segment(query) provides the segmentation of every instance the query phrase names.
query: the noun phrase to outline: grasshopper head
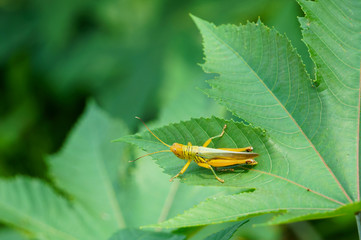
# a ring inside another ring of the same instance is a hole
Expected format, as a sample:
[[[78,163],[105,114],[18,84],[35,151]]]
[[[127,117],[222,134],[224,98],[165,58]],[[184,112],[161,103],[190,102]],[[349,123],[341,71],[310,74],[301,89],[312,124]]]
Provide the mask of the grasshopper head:
[[[183,144],[175,143],[170,147],[170,150],[179,158],[184,159],[183,148],[184,145]]]

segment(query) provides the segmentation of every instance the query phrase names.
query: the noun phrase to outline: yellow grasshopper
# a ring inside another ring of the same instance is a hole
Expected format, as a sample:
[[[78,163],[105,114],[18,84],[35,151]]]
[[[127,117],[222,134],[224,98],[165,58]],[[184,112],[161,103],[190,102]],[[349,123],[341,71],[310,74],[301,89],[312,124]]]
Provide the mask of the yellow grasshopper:
[[[258,163],[253,158],[260,156],[256,153],[250,153],[253,149],[252,147],[238,148],[209,148],[207,147],[213,139],[222,137],[225,132],[226,126],[225,124],[222,131],[219,135],[209,138],[202,146],[194,146],[189,142],[185,145],[179,143],[175,143],[171,146],[165,143],[152,132],[148,127],[143,120],[138,117],[135,118],[140,119],[149,132],[158,140],[164,145],[170,148],[169,150],[164,150],[151,153],[142,156],[130,162],[135,161],[143,157],[158,153],[165,152],[173,152],[178,158],[187,160],[187,162],[178,174],[171,178],[170,181],[184,173],[192,161],[196,163],[200,166],[211,170],[216,178],[219,182],[224,183],[224,180],[218,177],[213,168],[233,166],[241,164],[255,165]],[[233,171],[233,169],[222,169],[227,170]]]

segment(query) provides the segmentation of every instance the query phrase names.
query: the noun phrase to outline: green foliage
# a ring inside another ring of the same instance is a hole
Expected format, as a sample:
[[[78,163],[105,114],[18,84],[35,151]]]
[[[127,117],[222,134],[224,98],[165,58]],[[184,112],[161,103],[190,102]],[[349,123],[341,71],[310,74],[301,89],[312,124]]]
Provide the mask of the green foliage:
[[[61,195],[48,184],[38,179],[23,177],[0,181],[0,217],[1,221],[16,227],[39,239],[106,239],[119,229],[149,224],[177,215],[212,194],[225,192],[210,188],[182,186],[177,183],[170,185],[166,178],[152,162],[148,161],[134,170],[129,162],[129,148],[123,144],[111,144],[111,140],[120,134],[127,134],[127,130],[122,122],[111,118],[97,107],[94,103],[90,102],[84,115],[79,121],[71,132],[67,141],[60,152],[51,156],[47,160],[50,166],[49,173]]]
[[[89,239],[93,238],[104,239],[121,227],[125,225],[116,195],[116,189],[114,185],[119,184],[118,171],[122,171],[120,159],[124,159],[127,152],[124,147],[115,146],[108,144],[115,134],[127,131],[122,123],[111,119],[93,104],[89,104],[89,108],[74,130],[70,135],[68,142],[64,145],[64,150],[49,160],[51,164],[50,173],[54,178],[56,184],[65,194],[66,198],[53,190],[49,185],[39,180],[20,176],[13,180],[1,180],[1,220],[18,228],[29,232],[35,237],[41,239]]]
[[[299,38],[300,32],[296,16],[302,12],[296,2],[287,0],[229,0],[225,3],[212,0],[183,1],[179,2],[161,0],[146,2],[142,0],[123,1],[113,0],[76,2],[67,0],[55,0],[51,2],[44,0],[31,1],[5,0],[0,5],[0,35],[5,36],[0,39],[0,171],[3,177],[19,173],[45,177],[47,168],[42,156],[58,151],[68,132],[83,110],[87,97],[96,99],[102,108],[113,116],[120,117],[133,132],[138,123],[133,116],[141,116],[148,120],[161,116],[162,120],[170,117],[164,110],[165,105],[177,105],[187,99],[188,103],[184,109],[187,114],[178,113],[173,115],[172,122],[189,119],[189,112],[193,118],[217,115],[213,107],[214,101],[205,96],[199,100],[202,95],[195,87],[202,87],[205,77],[197,64],[202,58],[202,53],[198,43],[199,35],[191,20],[188,16],[189,12],[217,22],[231,22],[235,23],[256,19],[260,15],[264,21],[277,27],[289,23],[297,27],[280,27],[299,45],[304,45]],[[304,57],[308,56],[307,50],[302,52]],[[196,109],[192,104],[199,104]],[[170,123],[164,120],[163,124]]]
[[[152,226],[172,228],[217,223],[272,212],[282,212],[270,223],[282,223],[301,220],[328,217],[356,212],[360,209],[359,168],[359,133],[360,51],[354,51],[359,38],[360,26],[352,23],[357,21],[359,6],[351,7],[340,2],[330,4],[300,1],[307,15],[301,21],[306,41],[311,50],[311,56],[316,64],[318,89],[314,87],[300,58],[287,39],[273,29],[269,29],[260,22],[238,26],[228,25],[217,27],[198,18],[193,17],[203,36],[206,61],[203,67],[206,72],[220,74],[208,83],[213,87],[206,92],[223,104],[234,114],[257,126],[264,128],[268,135],[265,139],[257,135],[259,142],[254,141],[255,137],[250,132],[255,128],[251,125],[244,128],[249,128],[245,139],[238,139],[242,133],[232,129],[228,130],[224,145],[220,144],[216,147],[254,146],[256,152],[260,153],[259,164],[247,173],[236,172],[222,175],[227,184],[256,189],[250,192],[212,198],[178,216],[163,223]],[[177,142],[185,143],[189,141],[198,146],[210,136],[217,135],[225,122],[214,119],[197,119],[160,128],[154,132],[168,143]],[[187,170],[183,181],[195,184],[211,184],[211,174],[205,175],[203,170],[196,169]],[[136,143],[148,152],[159,150],[159,144],[146,133],[142,138],[127,138],[128,142]],[[180,169],[181,165],[171,163],[166,153],[153,156],[169,175],[174,175]],[[330,11],[340,24],[326,23],[323,19],[329,18]],[[349,11],[354,19],[345,19],[342,14]],[[335,4],[340,11],[332,11]],[[335,32],[339,33],[337,38],[333,37]]]
[[[5,1],[0,6],[0,32],[2,36],[0,49],[0,176],[11,176],[21,172],[38,178],[19,176],[0,180],[0,221],[10,228],[0,227],[0,239],[191,239],[234,239],[238,237],[260,239],[295,238],[292,234],[307,236],[307,227],[298,224],[273,228],[267,225],[353,214],[361,209],[359,175],[360,80],[361,6],[357,0],[324,0],[314,1],[298,0],[305,15],[296,1],[282,0],[227,1],[223,2],[208,0],[178,2],[158,1],[119,1],[115,0],[76,2],[55,0],[50,3],[42,0],[33,2]],[[220,184],[210,171],[192,163],[184,175],[170,184],[168,180],[186,164],[171,153],[160,153],[133,163],[127,162],[144,154],[123,143],[111,143],[115,138],[134,144],[148,152],[167,149],[147,132],[130,136],[137,125],[143,126],[134,119],[134,114],[148,120],[158,118],[149,124],[156,134],[168,144],[175,142],[202,145],[205,140],[220,133],[224,124],[228,125],[225,136],[212,142],[210,147],[242,147],[252,145],[259,156],[255,167],[239,166],[232,172],[218,172],[226,183]],[[217,26],[193,16],[203,37],[205,61],[203,70],[213,75],[206,77],[196,63],[202,60],[197,30],[188,16],[189,12],[217,23],[257,21],[253,23]],[[325,225],[323,235],[327,238],[355,231],[348,220],[317,221]],[[252,224],[264,224],[259,231],[249,224],[237,230],[243,223],[231,223],[253,215]],[[102,110],[93,102],[88,103],[82,116],[70,133],[70,128],[83,110],[85,98],[96,99]],[[144,226],[155,228],[148,230],[135,229]],[[314,224],[320,233],[323,226]],[[172,232],[160,228],[174,228]],[[24,235],[14,234],[16,229]],[[302,29],[303,43],[299,23]]]

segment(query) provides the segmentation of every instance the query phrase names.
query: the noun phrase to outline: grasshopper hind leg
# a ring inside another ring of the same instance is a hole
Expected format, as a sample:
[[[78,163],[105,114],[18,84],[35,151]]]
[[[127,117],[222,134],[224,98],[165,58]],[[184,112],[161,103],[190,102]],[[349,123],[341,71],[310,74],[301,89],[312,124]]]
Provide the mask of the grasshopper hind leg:
[[[246,162],[247,165],[255,165],[259,163],[253,159],[247,159]]]
[[[216,178],[219,182],[224,183],[224,180],[218,177],[216,173],[212,167],[213,166],[208,165],[210,164],[204,163],[197,163],[198,165],[205,168],[210,169]]]
[[[209,165],[209,169],[211,169],[214,175],[219,182],[224,183],[224,180],[218,177],[213,168]]]

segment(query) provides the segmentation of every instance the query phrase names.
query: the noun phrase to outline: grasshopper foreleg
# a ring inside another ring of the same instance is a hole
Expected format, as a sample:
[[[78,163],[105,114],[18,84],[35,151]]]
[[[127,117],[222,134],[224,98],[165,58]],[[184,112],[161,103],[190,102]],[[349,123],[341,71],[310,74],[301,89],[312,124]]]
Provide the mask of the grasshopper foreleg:
[[[179,173],[170,179],[169,181],[173,181],[173,179],[178,177],[180,175],[184,173],[190,164],[192,160],[191,159],[189,160],[188,161],[184,166]]]

